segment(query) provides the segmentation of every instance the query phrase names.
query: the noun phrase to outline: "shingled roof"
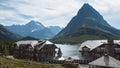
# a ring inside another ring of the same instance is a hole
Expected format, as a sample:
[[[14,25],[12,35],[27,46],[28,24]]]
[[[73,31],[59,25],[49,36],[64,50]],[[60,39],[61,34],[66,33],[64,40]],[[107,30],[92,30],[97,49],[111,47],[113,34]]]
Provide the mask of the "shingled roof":
[[[82,51],[82,48],[86,46],[87,47],[91,50],[92,50],[103,44],[109,43],[106,41],[108,40],[90,40],[83,42],[80,47],[79,50]],[[119,44],[120,46],[120,40],[114,40],[114,44]]]
[[[89,63],[89,65],[99,66],[106,67],[107,67],[120,68],[120,61],[110,56],[106,55],[107,56],[103,56]]]
[[[33,48],[37,43],[38,45],[38,40],[20,40],[22,41],[18,41],[16,42],[17,46],[20,46],[22,44],[30,44]]]
[[[30,44],[34,49],[34,45],[35,46],[40,44],[41,46],[38,48],[40,49],[46,45],[53,44],[55,44],[47,40],[22,40],[17,42],[16,41],[17,46],[23,45],[24,44],[25,45]]]

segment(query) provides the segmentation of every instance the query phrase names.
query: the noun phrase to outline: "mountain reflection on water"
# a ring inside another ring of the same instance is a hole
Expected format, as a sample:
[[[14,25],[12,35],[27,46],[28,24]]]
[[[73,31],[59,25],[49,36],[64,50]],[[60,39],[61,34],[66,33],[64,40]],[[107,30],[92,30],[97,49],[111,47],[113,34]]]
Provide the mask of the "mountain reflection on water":
[[[57,47],[61,48],[62,54],[63,52],[62,56],[80,56],[79,47],[81,46],[75,45],[70,45],[60,44],[56,44]]]

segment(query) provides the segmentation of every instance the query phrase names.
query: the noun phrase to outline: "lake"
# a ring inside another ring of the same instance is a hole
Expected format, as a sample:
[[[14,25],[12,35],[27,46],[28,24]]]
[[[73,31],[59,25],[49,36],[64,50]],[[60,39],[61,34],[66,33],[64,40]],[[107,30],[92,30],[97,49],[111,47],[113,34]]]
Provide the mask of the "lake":
[[[56,46],[60,48],[63,54],[62,56],[79,56],[80,55],[79,48],[81,46],[75,45],[68,45],[60,44],[56,44]]]

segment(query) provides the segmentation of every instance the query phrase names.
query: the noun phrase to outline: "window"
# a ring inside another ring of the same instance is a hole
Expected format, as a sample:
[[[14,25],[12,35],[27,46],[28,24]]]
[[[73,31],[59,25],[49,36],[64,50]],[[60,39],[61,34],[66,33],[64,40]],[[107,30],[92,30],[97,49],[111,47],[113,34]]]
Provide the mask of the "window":
[[[100,52],[102,50],[99,48],[97,48],[97,52]]]
[[[89,53],[88,52],[84,52],[83,56],[84,55],[85,56],[89,56]]]
[[[115,48],[116,53],[120,53],[120,48]]]

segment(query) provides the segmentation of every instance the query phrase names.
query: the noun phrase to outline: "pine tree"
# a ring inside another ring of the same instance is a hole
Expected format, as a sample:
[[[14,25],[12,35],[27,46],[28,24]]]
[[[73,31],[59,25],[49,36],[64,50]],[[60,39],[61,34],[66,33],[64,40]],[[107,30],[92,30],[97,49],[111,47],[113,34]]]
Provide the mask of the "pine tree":
[[[9,52],[7,48],[5,47],[3,52],[5,56],[8,56],[9,54]]]

